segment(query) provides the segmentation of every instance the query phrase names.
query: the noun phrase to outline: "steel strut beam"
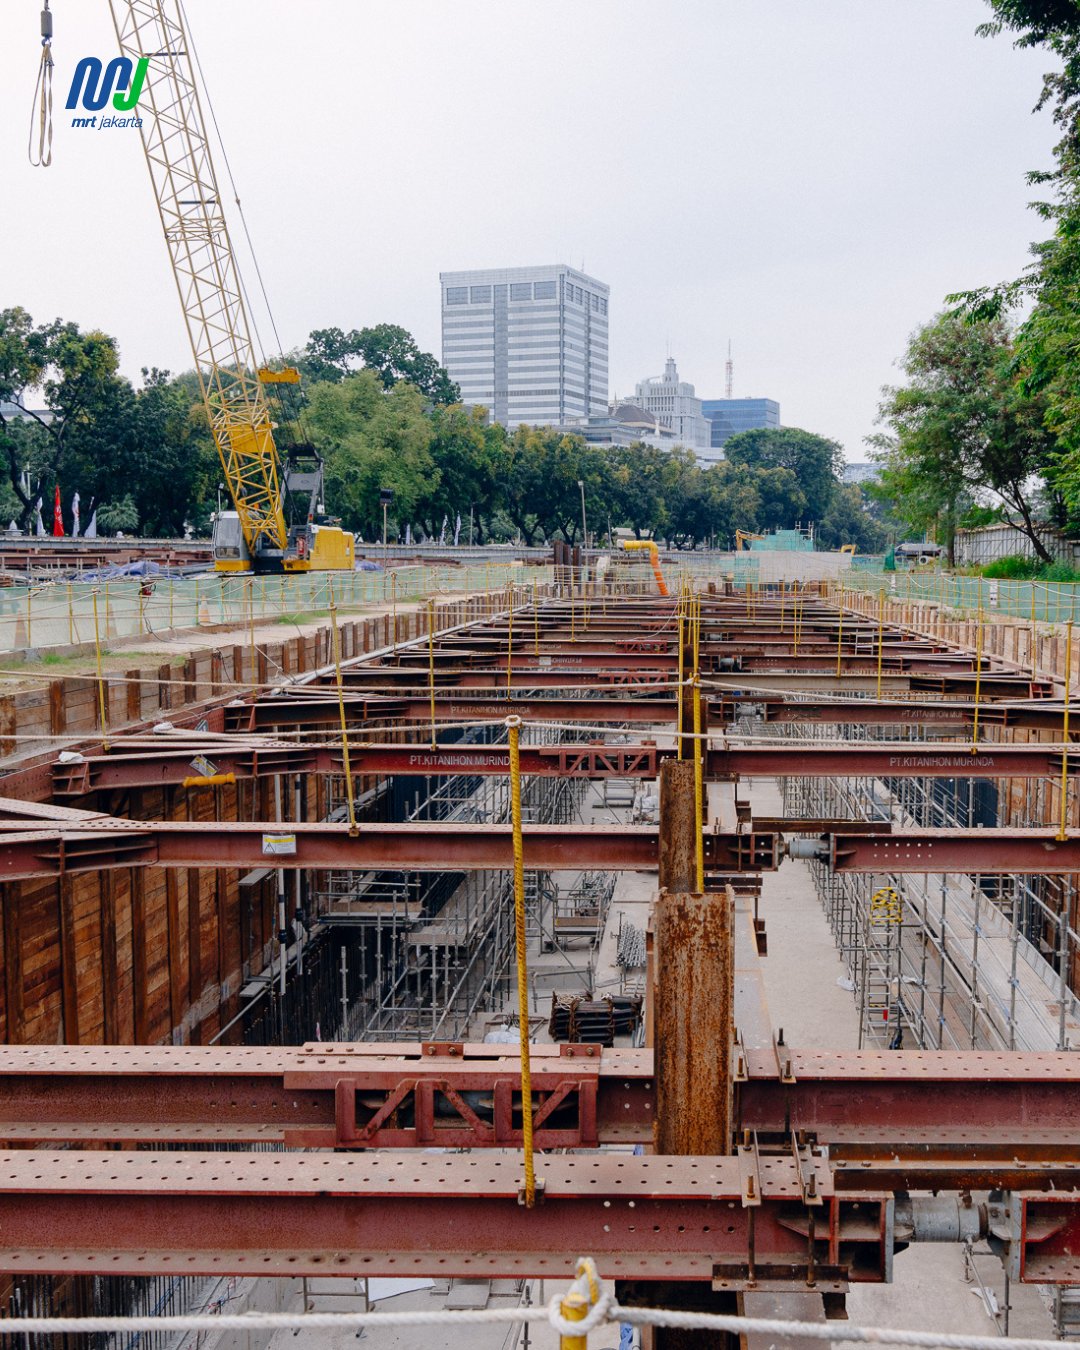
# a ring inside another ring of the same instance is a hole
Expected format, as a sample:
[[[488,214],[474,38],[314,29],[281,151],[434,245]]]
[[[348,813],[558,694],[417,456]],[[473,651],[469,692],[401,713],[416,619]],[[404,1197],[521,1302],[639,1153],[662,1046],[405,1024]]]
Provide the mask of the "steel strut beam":
[[[705,773],[710,782],[757,776],[1010,777],[1049,777],[1061,772],[1063,752],[1068,751],[1070,773],[1080,767],[1080,750],[1059,745],[986,743],[974,751],[969,743],[906,745],[890,742],[710,746],[705,757]],[[343,751],[331,746],[267,746],[255,748],[217,748],[212,744],[202,751],[151,748],[85,757],[78,763],[57,763],[52,771],[57,796],[80,796],[96,790],[172,784],[199,786],[205,779],[208,760],[214,773],[244,779],[294,773],[343,774]],[[415,745],[361,743],[350,746],[350,770],[355,774],[392,776],[469,774],[506,776],[509,770],[509,752],[505,746],[444,745],[434,748]],[[521,772],[527,775],[587,778],[656,778],[662,760],[675,756],[675,749],[646,744],[524,746],[520,752]]]
[[[50,876],[111,866],[243,868],[271,865],[283,868],[349,868],[359,870],[469,871],[510,868],[512,861],[511,826],[440,822],[399,824],[378,822],[351,835],[346,823],[142,821],[101,816],[63,822],[0,819],[0,878]],[[656,826],[619,826],[529,825],[524,830],[526,866],[546,870],[614,870],[655,868],[658,862],[660,832]],[[758,835],[747,831],[707,833],[705,843],[706,866],[719,871],[771,870],[779,863],[779,840],[776,834]]]
[[[520,1060],[510,1047],[453,1043],[360,1044],[279,1048],[130,1047],[122,1053],[98,1047],[7,1047],[0,1049],[0,1138],[19,1145],[181,1143],[217,1144],[274,1143],[288,1147],[351,1150],[419,1148],[521,1148]],[[837,1189],[974,1187],[1069,1188],[1080,1183],[1080,1143],[1073,1125],[1080,1112],[1080,1061],[1069,1053],[858,1052],[788,1051],[782,1072],[774,1051],[737,1049],[736,1132],[751,1131],[762,1145],[786,1152],[792,1133],[828,1148]],[[656,1101],[652,1051],[578,1045],[534,1047],[533,1100],[537,1147],[582,1149],[651,1142]]]
[[[823,1158],[813,1158],[815,1237],[808,1247],[804,1172],[793,1157],[775,1159],[763,1177],[755,1206],[743,1206],[744,1183],[739,1159],[547,1155],[538,1162],[543,1197],[533,1210],[523,1209],[521,1156],[439,1154],[107,1153],[70,1151],[0,1153],[0,1268],[6,1272],[139,1274],[170,1273],[355,1276],[418,1273],[484,1277],[569,1276],[580,1250],[593,1254],[607,1278],[710,1281],[724,1260],[742,1262],[750,1248],[761,1262],[848,1268],[853,1279],[885,1279],[892,1238],[892,1199],[886,1195],[846,1197],[834,1195]]]

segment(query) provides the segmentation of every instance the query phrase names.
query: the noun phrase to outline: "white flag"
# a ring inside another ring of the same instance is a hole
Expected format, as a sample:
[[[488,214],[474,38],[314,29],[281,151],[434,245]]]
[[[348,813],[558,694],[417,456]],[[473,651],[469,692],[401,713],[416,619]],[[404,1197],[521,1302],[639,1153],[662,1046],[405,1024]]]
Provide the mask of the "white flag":
[[[407,522],[404,541],[406,546],[411,546],[412,542],[411,529],[411,524]]]
[[[45,536],[46,532],[43,522],[42,515],[42,500],[39,495],[35,504],[36,522],[35,534],[39,537]]]
[[[97,512],[95,508],[83,537],[89,539],[95,539],[98,537],[97,526]]]
[[[445,544],[445,540],[448,523],[448,516],[444,514],[444,518],[439,538],[439,545],[441,546]]]
[[[79,513],[80,495],[77,490],[73,496],[71,505],[72,515],[72,524],[71,537],[78,537],[80,530],[80,517]]]
[[[458,545],[459,541],[461,526],[461,516],[459,511],[456,517],[453,542],[455,547]]]

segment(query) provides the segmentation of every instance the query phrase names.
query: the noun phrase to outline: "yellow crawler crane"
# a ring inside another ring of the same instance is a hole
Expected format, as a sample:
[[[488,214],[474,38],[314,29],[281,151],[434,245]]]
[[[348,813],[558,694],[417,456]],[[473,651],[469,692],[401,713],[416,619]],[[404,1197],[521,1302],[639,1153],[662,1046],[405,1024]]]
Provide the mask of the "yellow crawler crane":
[[[138,105],[140,133],[207,414],[235,512],[221,513],[215,526],[214,555],[218,570],[268,572],[353,569],[353,537],[323,517],[323,463],[312,445],[291,446],[282,464],[263,383],[298,384],[299,371],[258,369],[239,274],[226,223],[196,83],[192,54],[177,0],[109,0],[128,81],[143,76]]]

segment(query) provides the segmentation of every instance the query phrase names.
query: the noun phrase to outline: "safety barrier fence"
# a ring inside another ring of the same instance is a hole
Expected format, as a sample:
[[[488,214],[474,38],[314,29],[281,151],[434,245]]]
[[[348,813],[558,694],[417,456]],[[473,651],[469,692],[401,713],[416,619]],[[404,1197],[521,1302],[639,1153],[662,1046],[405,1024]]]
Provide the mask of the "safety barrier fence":
[[[945,609],[967,614],[982,612],[1042,622],[1061,623],[1080,620],[1080,582],[1018,581],[952,574],[944,571],[884,572],[855,569],[836,582],[835,589],[873,594],[882,593],[896,600],[935,604]]]
[[[73,581],[0,589],[0,653],[120,640],[189,628],[311,619],[327,615],[332,601],[343,611],[387,607],[457,594],[495,592],[512,584],[519,588],[543,585],[552,579],[552,568],[490,563],[471,567],[407,567],[386,571],[325,572],[270,576],[246,576],[212,572],[188,578],[121,579],[94,583]]]

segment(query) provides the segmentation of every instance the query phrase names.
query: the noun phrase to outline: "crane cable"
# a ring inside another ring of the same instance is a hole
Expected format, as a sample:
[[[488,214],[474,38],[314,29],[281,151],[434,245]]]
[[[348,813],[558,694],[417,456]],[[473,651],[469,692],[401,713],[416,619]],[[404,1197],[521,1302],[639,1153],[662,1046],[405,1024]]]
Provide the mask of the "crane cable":
[[[53,61],[51,47],[53,32],[53,20],[49,8],[49,0],[44,0],[44,7],[41,13],[41,52],[32,104],[31,121],[28,142],[28,156],[30,164],[35,167],[50,167],[52,160],[52,146],[53,124],[52,114],[53,98]],[[38,131],[38,144],[35,158],[34,139],[35,113]]]

